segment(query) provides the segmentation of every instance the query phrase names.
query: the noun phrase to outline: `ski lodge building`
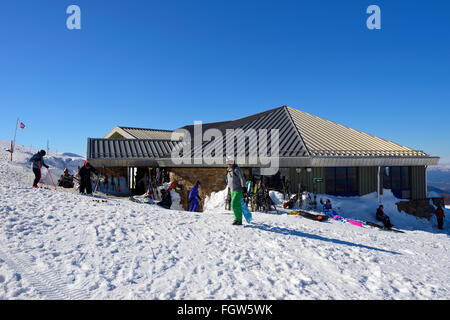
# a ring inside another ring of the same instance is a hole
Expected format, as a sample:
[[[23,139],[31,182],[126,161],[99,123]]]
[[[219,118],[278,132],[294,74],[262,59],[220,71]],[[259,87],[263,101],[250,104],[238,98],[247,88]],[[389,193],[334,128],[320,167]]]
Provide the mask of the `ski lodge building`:
[[[116,126],[103,138],[87,138],[87,160],[96,168],[112,175],[127,176],[129,190],[136,191],[136,184],[150,168],[169,171],[170,181],[177,180],[183,206],[187,209],[188,203],[187,194],[198,179],[202,185],[201,195],[202,199],[214,191],[219,191],[225,188],[226,167],[224,158],[228,155],[225,149],[225,142],[227,138],[227,129],[240,129],[244,131],[266,129],[278,129],[279,135],[278,163],[280,170],[274,175],[265,177],[272,189],[281,189],[281,180],[285,177],[289,183],[289,191],[293,193],[298,192],[299,188],[315,193],[343,196],[360,196],[375,192],[381,194],[383,189],[390,189],[398,199],[408,199],[412,204],[416,201],[425,201],[427,193],[426,176],[427,166],[437,164],[439,159],[419,150],[415,150],[286,106],[283,106],[236,120],[202,124],[203,133],[209,129],[215,129],[217,133],[222,133],[222,137],[205,141],[201,140],[201,149],[193,143],[192,154],[212,157],[223,147],[221,166],[204,160],[194,161],[190,164],[175,164],[171,158],[172,151],[181,149],[185,140],[183,135],[177,130],[178,135],[173,139],[174,131],[123,127]],[[248,179],[259,178],[261,170],[266,164],[250,161],[250,148],[255,142],[258,153],[262,147],[271,151],[270,143],[266,146],[247,137],[237,137],[237,140],[244,139],[246,160],[239,164]],[[192,143],[195,135],[194,125],[189,125],[179,129],[190,134]]]

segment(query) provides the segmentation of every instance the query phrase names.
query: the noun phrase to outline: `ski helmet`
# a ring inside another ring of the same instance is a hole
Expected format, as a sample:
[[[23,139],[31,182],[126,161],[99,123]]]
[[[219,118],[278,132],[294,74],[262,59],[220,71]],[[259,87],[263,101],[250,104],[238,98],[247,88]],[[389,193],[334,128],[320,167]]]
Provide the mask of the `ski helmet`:
[[[45,150],[40,150],[40,152],[39,153],[43,156],[47,155],[46,154]]]

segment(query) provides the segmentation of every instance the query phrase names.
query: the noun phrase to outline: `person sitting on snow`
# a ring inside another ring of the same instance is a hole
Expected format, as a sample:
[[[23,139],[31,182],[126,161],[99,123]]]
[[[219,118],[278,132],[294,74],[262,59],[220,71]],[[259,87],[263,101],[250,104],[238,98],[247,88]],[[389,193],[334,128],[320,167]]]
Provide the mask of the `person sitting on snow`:
[[[170,209],[171,205],[172,205],[172,201],[170,192],[164,189],[161,190],[162,200],[156,204],[166,209]]]
[[[380,205],[376,212],[376,218],[377,220],[382,222],[385,228],[389,229],[393,226],[392,225],[388,216],[384,213],[383,209],[384,209],[383,205]]]
[[[325,214],[331,217],[334,217],[336,214],[332,207],[331,202],[328,198],[323,206],[323,210]]]
[[[74,187],[73,176],[70,174],[68,169],[66,168],[65,168],[63,177],[62,175],[61,178],[61,182],[59,185],[65,188],[72,188]]]

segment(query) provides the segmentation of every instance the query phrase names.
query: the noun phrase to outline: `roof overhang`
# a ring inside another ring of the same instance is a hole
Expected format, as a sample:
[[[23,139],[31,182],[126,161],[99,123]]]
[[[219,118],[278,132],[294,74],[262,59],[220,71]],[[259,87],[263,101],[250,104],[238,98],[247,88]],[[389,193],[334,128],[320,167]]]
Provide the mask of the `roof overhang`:
[[[439,161],[440,157],[276,157],[272,158],[264,158],[260,159],[254,158],[236,159],[237,163],[242,167],[250,167],[261,168],[278,167],[282,168],[295,167],[363,167],[386,166],[420,166],[437,165]],[[225,159],[221,158],[208,158],[198,159],[194,158],[186,159],[176,159],[175,161],[171,158],[139,158],[113,159],[115,158],[87,159],[93,166],[102,167],[152,167],[156,166],[161,167],[226,167]]]

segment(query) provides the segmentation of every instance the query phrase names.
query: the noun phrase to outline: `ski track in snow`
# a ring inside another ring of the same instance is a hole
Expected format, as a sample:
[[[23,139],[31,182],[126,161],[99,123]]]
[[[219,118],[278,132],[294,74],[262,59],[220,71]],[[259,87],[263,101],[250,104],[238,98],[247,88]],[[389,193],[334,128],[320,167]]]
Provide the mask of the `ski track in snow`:
[[[234,216],[226,211],[195,213],[162,209],[154,205],[140,204],[123,199],[110,199],[105,203],[92,202],[94,198],[59,189],[31,189],[32,172],[21,165],[7,161],[9,154],[2,154],[0,160],[0,299],[449,299],[449,234],[412,231],[401,234],[370,228],[360,228],[334,221],[321,223],[295,216],[255,213],[252,224],[241,227],[230,226]]]

